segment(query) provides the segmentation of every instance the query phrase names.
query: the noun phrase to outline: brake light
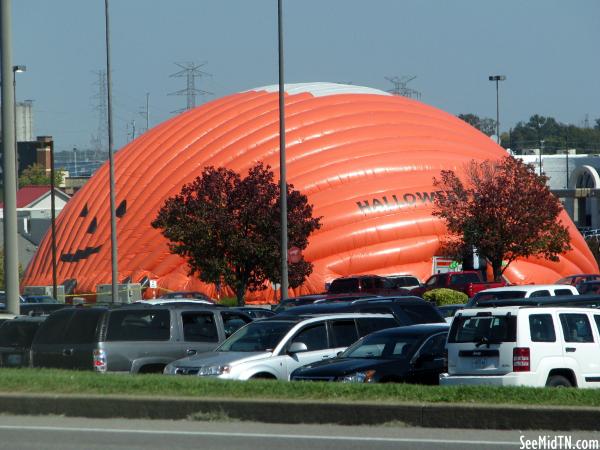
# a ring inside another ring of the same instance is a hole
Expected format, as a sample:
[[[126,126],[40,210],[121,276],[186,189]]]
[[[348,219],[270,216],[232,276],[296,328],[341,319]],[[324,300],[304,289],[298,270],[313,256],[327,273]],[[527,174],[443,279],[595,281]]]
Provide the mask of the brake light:
[[[100,372],[107,372],[107,363],[106,352],[102,349],[95,349],[93,352],[93,367],[95,371]]]
[[[526,347],[514,347],[513,350],[513,372],[526,372],[530,371],[530,349]]]

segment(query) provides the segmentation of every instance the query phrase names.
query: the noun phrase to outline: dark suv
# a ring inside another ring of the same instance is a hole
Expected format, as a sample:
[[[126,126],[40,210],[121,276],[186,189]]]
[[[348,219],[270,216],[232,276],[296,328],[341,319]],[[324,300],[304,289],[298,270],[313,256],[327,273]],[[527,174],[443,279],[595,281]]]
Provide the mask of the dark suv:
[[[18,316],[13,319],[7,320],[0,325],[0,367],[27,367],[29,364],[29,357],[31,345],[36,332],[47,316]]]
[[[423,323],[444,323],[445,321],[437,309],[433,304],[418,297],[379,297],[373,298],[361,299],[348,302],[322,303],[296,307],[283,311],[277,315],[283,317],[288,316],[343,313],[352,312],[393,314],[400,325],[409,325]]]
[[[114,309],[97,307],[62,310],[50,315],[36,335],[32,347],[32,366],[37,367],[49,367],[117,372],[143,373],[162,372],[165,365],[174,360],[200,352],[210,351],[240,327],[253,320],[248,315],[237,311],[186,302],[161,305],[136,304]]]
[[[343,294],[354,293],[371,294],[385,296],[390,296],[409,295],[411,291],[396,286],[395,282],[388,278],[376,275],[360,275],[356,276],[337,278],[333,280],[328,289],[327,294]]]

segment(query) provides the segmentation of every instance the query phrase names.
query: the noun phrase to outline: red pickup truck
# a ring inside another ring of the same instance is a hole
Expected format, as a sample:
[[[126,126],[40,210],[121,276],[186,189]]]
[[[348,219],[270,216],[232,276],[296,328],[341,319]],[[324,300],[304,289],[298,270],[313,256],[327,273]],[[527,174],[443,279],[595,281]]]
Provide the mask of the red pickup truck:
[[[411,290],[411,294],[421,296],[426,292],[434,289],[445,288],[463,292],[470,298],[478,292],[485,289],[506,286],[505,282],[487,282],[483,281],[480,272],[476,271],[464,271],[460,272],[451,272],[432,275],[422,286]]]

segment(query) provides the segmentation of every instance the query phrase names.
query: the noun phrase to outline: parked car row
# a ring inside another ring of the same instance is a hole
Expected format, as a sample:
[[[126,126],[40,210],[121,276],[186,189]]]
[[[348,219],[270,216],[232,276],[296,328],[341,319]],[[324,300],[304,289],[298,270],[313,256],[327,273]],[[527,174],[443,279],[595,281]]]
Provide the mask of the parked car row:
[[[262,308],[227,308],[182,300],[177,301],[140,303],[115,308],[101,307],[66,307],[47,316],[21,317],[9,321],[0,327],[0,364],[5,367],[29,366],[114,372],[141,373],[163,372],[167,374],[209,376],[233,379],[267,378],[289,380],[296,369],[332,358],[347,358],[342,352],[355,343],[382,330],[411,328],[415,324],[436,324],[441,333],[448,328],[437,309],[430,303],[418,298],[400,297],[385,298],[376,297],[347,301],[333,301],[287,309],[277,316],[255,320],[245,312],[261,313]],[[409,365],[424,367],[423,357],[417,362],[413,355],[421,348],[415,337],[409,346],[407,339],[397,342],[390,355],[396,372],[405,372]],[[376,378],[370,375],[362,382],[407,380],[412,378],[402,375],[395,379],[380,369]],[[363,352],[362,363],[377,362],[382,357],[371,347]],[[429,328],[417,328],[413,333],[426,339]],[[435,377],[430,373],[421,380],[429,383]],[[441,365],[437,369],[436,376],[444,369]]]
[[[33,366],[130,373],[158,373],[242,380],[261,378],[297,381],[382,382],[405,382],[427,384],[479,384],[553,386],[593,386],[600,383],[600,345],[600,324],[600,295],[577,295],[577,290],[571,285],[504,286],[481,292],[468,304],[437,308],[433,304],[415,296],[376,297],[328,296],[301,306],[282,308],[278,314],[263,308],[228,308],[188,298],[137,303],[116,308],[100,307],[65,307],[47,316],[15,318],[0,325],[0,365],[6,367]]]

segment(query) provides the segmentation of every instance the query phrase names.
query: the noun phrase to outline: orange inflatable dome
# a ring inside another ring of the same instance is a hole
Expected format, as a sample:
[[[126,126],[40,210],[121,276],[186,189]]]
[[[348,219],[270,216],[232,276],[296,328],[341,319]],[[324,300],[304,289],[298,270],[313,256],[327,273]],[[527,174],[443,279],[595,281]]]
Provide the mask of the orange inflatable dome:
[[[392,274],[409,273],[424,279],[431,274],[433,257],[439,254],[439,244],[446,231],[442,221],[431,216],[433,188],[431,179],[443,169],[461,170],[470,160],[499,159],[506,152],[486,136],[452,115],[414,100],[363,87],[325,83],[286,85],[286,130],[288,182],[307,195],[316,215],[323,216],[321,229],[312,235],[303,257],[314,264],[314,272],[300,288],[288,293],[292,295],[323,292],[325,283],[337,277],[361,273]],[[276,85],[231,95],[205,104],[171,119],[152,129],[117,152],[115,158],[119,280],[156,279],[160,290],[200,290],[215,297],[215,288],[187,275],[188,269],[183,258],[169,253],[166,240],[150,224],[167,198],[178,193],[183,185],[197,177],[205,166],[224,166],[242,173],[259,160],[271,166],[277,176],[279,169],[278,92]],[[109,169],[106,163],[70,201],[57,219],[58,283],[75,280],[77,293],[95,293],[97,285],[111,283],[110,213],[109,208]],[[545,283],[573,273],[598,271],[587,245],[564,211],[560,219],[570,227],[573,250],[561,256],[557,263],[539,259],[517,260],[506,271],[507,278],[514,283]],[[52,285],[51,240],[49,232],[26,271],[22,285]],[[249,298],[273,300],[273,291],[249,293]]]

